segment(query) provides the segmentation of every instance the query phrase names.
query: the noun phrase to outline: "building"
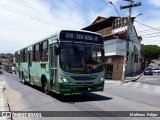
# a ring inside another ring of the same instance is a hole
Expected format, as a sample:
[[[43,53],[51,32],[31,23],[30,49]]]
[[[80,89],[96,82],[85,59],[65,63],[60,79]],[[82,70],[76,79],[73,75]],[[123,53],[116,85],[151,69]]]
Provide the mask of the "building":
[[[135,17],[131,17],[130,27],[128,29],[128,18],[126,17],[118,18],[120,17],[113,16],[106,18],[98,16],[94,22],[90,25],[82,29],[85,30],[96,32],[101,34],[104,40],[105,58],[105,78],[109,79],[118,80],[122,79],[122,75],[125,55],[127,55],[127,59],[125,69],[125,75],[127,75],[137,71],[141,70],[141,39],[142,41],[141,37],[138,37],[136,30],[133,24]],[[125,50],[128,49],[128,51]]]

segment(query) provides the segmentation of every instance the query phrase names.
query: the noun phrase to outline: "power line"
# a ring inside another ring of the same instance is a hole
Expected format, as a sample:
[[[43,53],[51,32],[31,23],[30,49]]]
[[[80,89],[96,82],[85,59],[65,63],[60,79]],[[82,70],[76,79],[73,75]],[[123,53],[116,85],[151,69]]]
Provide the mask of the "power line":
[[[154,28],[147,25],[147,27],[149,27],[155,30],[159,30],[159,29]],[[28,31],[28,32],[38,32],[38,31]],[[22,31],[27,31],[27,30],[22,30]],[[107,6],[110,6],[106,3]],[[12,10],[13,8],[8,10]],[[139,22],[141,25],[142,23]],[[5,7],[1,5],[2,7]],[[35,9],[31,7],[30,8]],[[112,7],[109,7],[113,9]],[[21,12],[21,11],[18,11],[18,12]],[[33,17],[33,16],[30,16],[30,17]],[[144,23],[143,25],[145,25],[146,26]],[[27,15],[29,15],[28,13]],[[48,23],[48,21],[46,21]],[[137,20],[136,22],[138,22]],[[6,27],[5,29],[7,29]],[[105,3],[104,1],[102,0]],[[10,7],[10,6],[7,6]],[[34,18],[35,19],[35,17]],[[10,1],[11,1],[11,0]],[[6,5],[5,5],[6,6]],[[7,8],[8,9],[8,8]],[[36,10],[37,10],[37,9]],[[33,18],[32,19],[33,19]],[[37,18],[36,18],[37,19]],[[39,19],[38,19],[39,20]],[[43,21],[44,22],[44,21]],[[2,28],[3,29],[3,28]]]
[[[136,20],[133,20],[136,22],[142,25],[153,29],[156,30],[160,31],[160,29],[152,27],[148,25],[142,23]],[[107,5],[108,7],[108,4],[102,0],[101,1]],[[158,37],[156,36],[151,36],[154,37]],[[115,8],[109,7],[113,9]],[[121,12],[120,14],[122,15]],[[116,11],[117,13],[117,10]],[[118,15],[119,15],[119,14],[118,13]],[[159,35],[158,34],[158,36],[159,36]],[[145,36],[145,38],[146,38],[146,37]]]
[[[113,9],[115,8],[112,7],[107,3],[103,0],[100,1],[102,2],[109,7]]]
[[[147,27],[160,31],[160,29],[155,28],[148,25],[142,23],[138,21],[134,20],[136,22]]]
[[[145,32],[151,31],[156,29],[150,28],[152,29],[146,29],[138,31],[136,32],[144,32],[147,31]],[[156,27],[156,28],[160,30],[159,28],[160,28],[160,27]]]
[[[27,18],[31,18],[29,19],[35,20],[42,23],[53,26],[54,26],[56,25],[50,22],[50,21],[39,18],[37,18],[25,12],[23,12],[15,8],[9,6],[2,3],[1,4],[3,5],[0,5],[2,7],[13,13],[25,16]],[[64,26],[69,28],[71,27],[66,26]],[[65,27],[61,25],[60,25],[57,26],[60,26]]]
[[[32,32],[45,33],[50,33],[52,32],[39,31],[33,31],[29,30],[19,29],[7,28],[0,28],[0,29],[7,30],[17,31],[26,32]]]
[[[142,38],[148,38],[155,37],[159,37],[160,35],[159,34],[154,36],[150,36],[146,37],[148,36],[145,37],[145,36]]]
[[[156,30],[160,31],[160,29],[152,27],[148,25],[142,23],[138,21],[134,20],[136,22],[144,26],[151,28],[151,30]],[[153,36],[143,37],[144,38],[148,38],[155,37],[159,37],[160,35],[155,35],[157,36]],[[108,4],[102,0],[100,0],[104,3],[108,6]],[[140,32],[144,32],[142,31],[137,31]],[[113,9],[115,8],[109,7]],[[116,12],[117,12],[117,11],[116,10]],[[118,15],[119,15],[119,14],[118,13]],[[146,31],[147,31],[147,30],[146,29]],[[135,42],[135,41],[134,40],[134,42]]]
[[[140,36],[146,36],[156,34],[160,34],[160,32],[155,32],[157,33],[152,32],[154,33],[150,33],[146,34],[148,33],[144,34],[142,34],[144,33],[140,34]]]
[[[158,30],[160,31],[159,29],[152,27],[148,25],[142,23],[138,21],[134,20],[136,22],[140,24],[153,29]],[[109,5],[107,3],[102,0],[101,1],[107,5],[108,7]],[[113,7],[109,7],[113,9],[115,9]],[[117,13],[119,16],[120,16],[119,13]],[[121,12],[120,14],[123,15]],[[115,8],[116,11],[117,12],[117,10]],[[127,0],[127,1],[128,1],[129,0]],[[139,3],[138,2],[138,4],[139,4]],[[125,7],[126,7],[126,6],[125,5]]]
[[[106,9],[102,7],[100,8],[93,13],[97,13],[95,14],[97,15],[104,11]],[[93,17],[95,17],[95,15],[87,15],[85,19],[86,20],[88,20],[92,18]],[[80,7],[84,8],[81,4]],[[91,12],[89,10],[86,11]],[[74,0],[74,1],[75,1],[76,0]],[[86,13],[86,12],[85,11],[85,13]]]
[[[89,10],[85,8],[79,3],[75,0],[71,0],[73,1],[84,10],[85,10],[86,13],[86,11],[89,12]]]
[[[48,12],[42,11],[38,9],[25,5],[18,2],[17,2],[10,0],[8,0],[15,3],[29,8],[37,11],[44,14],[50,15]],[[74,24],[78,24],[77,23],[82,25],[84,23],[78,22],[76,22],[72,20],[58,16],[55,14],[53,15],[60,18],[63,18],[60,20],[64,20],[62,19],[69,21],[70,22],[74,22]],[[87,11],[89,11],[89,10],[85,8],[80,4],[76,1],[74,0],[75,3],[79,5],[79,6]],[[104,10],[104,8],[102,8],[98,9],[97,11],[95,11],[98,15],[98,12],[102,12],[100,11]],[[92,17],[94,16],[87,16],[87,19],[86,20]]]
[[[38,9],[25,5],[18,2],[17,2],[10,0],[9,1],[13,2],[22,6],[25,6],[26,7],[34,10],[44,14],[50,15],[48,12],[42,11]],[[68,21],[73,22],[76,24],[79,23],[77,24],[82,24],[84,23],[77,22],[70,19],[69,19],[62,17],[59,16],[55,14],[53,15],[59,18],[62,18],[63,21],[63,19]]]

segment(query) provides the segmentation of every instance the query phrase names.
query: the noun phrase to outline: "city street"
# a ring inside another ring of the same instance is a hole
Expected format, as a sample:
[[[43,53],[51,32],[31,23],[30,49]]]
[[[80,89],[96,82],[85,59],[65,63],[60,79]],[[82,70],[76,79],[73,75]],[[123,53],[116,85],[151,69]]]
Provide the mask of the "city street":
[[[0,2],[1,11],[0,14],[1,18],[0,31],[0,85],[0,120],[76,120],[107,120],[160,120],[160,31],[160,0],[149,0],[145,1],[135,0],[73,0],[69,1],[63,0],[4,0]]]
[[[147,75],[141,77],[138,81],[134,82],[123,83],[105,84],[105,88],[104,92],[89,93],[84,95],[61,97],[60,96],[53,93],[51,96],[47,95],[41,91],[41,89],[34,86],[28,85],[23,85],[21,81],[17,76],[13,74],[13,75],[6,73],[1,76],[1,77],[6,83],[6,88],[5,93],[7,97],[11,111],[160,111],[160,101],[159,103],[160,95],[160,82],[159,75],[155,75],[151,76]],[[127,117],[114,117],[116,118],[111,118],[114,119],[127,119]],[[62,118],[59,117],[54,119],[65,119],[67,118]],[[88,119],[97,119],[96,117],[94,118],[85,118]],[[101,117],[98,118],[101,119],[105,119],[107,118]],[[133,117],[129,119],[136,119],[136,117]],[[16,120],[19,118],[12,118]],[[145,119],[144,118],[137,118],[140,119]],[[78,119],[82,119],[80,118],[75,118]],[[149,118],[145,118],[146,119],[151,119]],[[73,118],[69,118],[67,119],[71,119]],[[157,119],[159,118],[155,118],[153,119]],[[48,119],[50,118],[45,118]]]

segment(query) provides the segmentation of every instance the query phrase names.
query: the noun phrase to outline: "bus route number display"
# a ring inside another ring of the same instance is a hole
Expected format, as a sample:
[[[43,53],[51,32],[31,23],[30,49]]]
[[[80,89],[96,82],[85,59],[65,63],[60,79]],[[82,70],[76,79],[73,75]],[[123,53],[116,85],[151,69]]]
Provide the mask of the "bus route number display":
[[[74,32],[69,31],[71,32],[64,31],[66,32],[63,31],[61,34],[61,40],[72,40],[77,41],[81,41],[85,42],[83,41],[90,42],[102,42],[103,41],[100,35],[92,34],[92,33],[78,32],[72,31]]]

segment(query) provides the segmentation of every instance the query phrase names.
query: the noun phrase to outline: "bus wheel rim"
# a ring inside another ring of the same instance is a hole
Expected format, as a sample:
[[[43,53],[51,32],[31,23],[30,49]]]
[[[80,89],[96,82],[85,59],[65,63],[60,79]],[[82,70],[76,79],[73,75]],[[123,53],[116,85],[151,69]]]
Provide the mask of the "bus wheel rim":
[[[49,92],[48,91],[48,87],[46,82],[44,86],[45,93]]]
[[[23,84],[24,83],[24,79],[22,79]]]

